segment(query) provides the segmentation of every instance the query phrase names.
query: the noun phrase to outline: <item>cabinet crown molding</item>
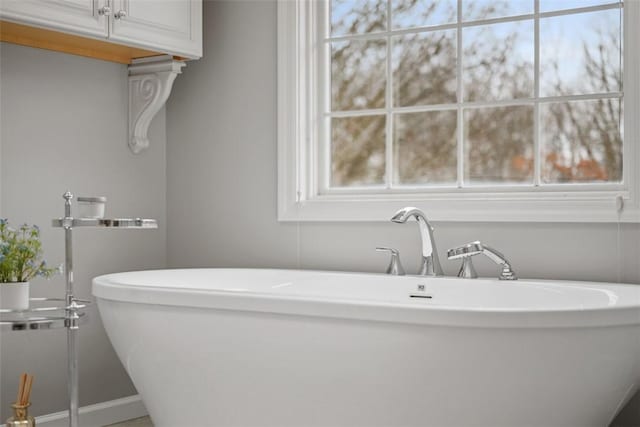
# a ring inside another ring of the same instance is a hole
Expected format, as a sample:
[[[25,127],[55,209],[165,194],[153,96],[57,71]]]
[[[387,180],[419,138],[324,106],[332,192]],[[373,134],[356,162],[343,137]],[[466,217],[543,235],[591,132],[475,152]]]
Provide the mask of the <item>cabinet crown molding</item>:
[[[133,153],[137,154],[149,147],[148,131],[151,121],[166,102],[170,94],[175,79],[185,65],[183,61],[178,61],[169,56],[161,56],[159,57],[147,58],[136,60],[128,67],[129,93],[129,146]]]

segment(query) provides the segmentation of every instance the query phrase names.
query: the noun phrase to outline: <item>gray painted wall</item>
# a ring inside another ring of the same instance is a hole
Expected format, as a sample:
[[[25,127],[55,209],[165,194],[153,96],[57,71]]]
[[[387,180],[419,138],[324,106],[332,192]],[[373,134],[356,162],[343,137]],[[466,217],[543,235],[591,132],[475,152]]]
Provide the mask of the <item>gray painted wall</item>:
[[[40,225],[47,260],[54,266],[63,262],[64,252],[63,232],[50,226],[51,219],[63,215],[62,194],[68,188],[77,195],[104,195],[108,197],[107,214],[123,217],[128,215],[156,217],[162,226],[158,231],[126,231],[79,229],[74,233],[76,286],[78,297],[90,297],[90,278],[109,272],[165,267],[166,257],[166,197],[165,120],[163,110],[155,120],[151,127],[152,146],[143,155],[133,156],[127,146],[127,69],[122,65],[2,43],[0,47],[1,130],[0,137],[0,216],[7,217],[14,223],[34,223]],[[23,370],[34,374],[33,413],[37,415],[66,410],[66,335],[64,330],[21,332],[2,332],[0,341],[1,403],[0,420],[9,417],[9,405],[15,398],[18,376]],[[80,331],[80,364],[81,406],[137,394],[106,337],[97,311],[94,306],[90,311],[90,320]],[[47,282],[41,279],[32,281],[32,296],[63,296],[64,280],[59,276]]]
[[[204,3],[204,59],[188,65],[176,82],[167,107],[168,207],[168,264],[173,267],[294,267],[316,269],[382,272],[386,266],[387,256],[374,252],[374,246],[384,244],[399,248],[407,271],[415,271],[418,262],[419,238],[415,224],[367,223],[279,223],[276,218],[276,10],[274,1],[221,1]],[[640,224],[595,224],[435,223],[441,260],[447,247],[475,239],[486,241],[507,254],[520,275],[526,277],[640,283]],[[640,397],[617,420],[616,425],[640,425]],[[487,261],[479,259],[476,265],[480,275],[496,275],[496,268]],[[445,274],[456,274],[458,264],[444,261]]]

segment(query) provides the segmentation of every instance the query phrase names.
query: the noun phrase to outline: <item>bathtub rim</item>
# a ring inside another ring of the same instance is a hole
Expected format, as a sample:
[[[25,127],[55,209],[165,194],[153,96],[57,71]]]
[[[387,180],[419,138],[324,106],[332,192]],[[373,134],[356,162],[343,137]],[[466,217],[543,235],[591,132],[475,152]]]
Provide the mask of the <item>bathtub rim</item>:
[[[375,273],[363,273],[314,270],[227,268],[191,268],[187,269],[161,269],[112,273],[92,278],[92,293],[96,298],[138,304],[146,304],[198,309],[210,309],[345,319],[439,326],[506,328],[602,327],[630,325],[640,327],[640,287],[638,293],[639,299],[637,305],[612,307],[599,307],[584,309],[514,310],[428,307],[390,302],[341,298],[322,300],[315,296],[288,295],[253,292],[238,293],[212,289],[204,290],[189,288],[170,288],[150,285],[136,286],[104,281],[115,274],[142,273],[151,271],[238,270],[263,270],[284,272],[331,273],[349,275],[368,275],[383,276]],[[534,280],[540,283],[595,284],[604,285],[608,283],[567,281]],[[638,286],[631,284],[613,284],[609,285]]]

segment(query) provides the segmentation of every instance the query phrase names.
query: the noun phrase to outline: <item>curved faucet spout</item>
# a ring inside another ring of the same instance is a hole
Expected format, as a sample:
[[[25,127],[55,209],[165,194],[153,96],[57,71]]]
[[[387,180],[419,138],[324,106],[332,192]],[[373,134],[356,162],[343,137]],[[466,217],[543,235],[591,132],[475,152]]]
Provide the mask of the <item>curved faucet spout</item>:
[[[431,276],[443,276],[443,272],[439,261],[434,236],[434,229],[430,224],[423,211],[415,207],[406,207],[396,212],[391,219],[392,222],[399,223],[405,223],[409,218],[414,217],[418,223],[422,242],[422,260],[419,274]]]
[[[411,216],[415,216],[416,218],[421,217],[428,223],[426,217],[421,209],[414,207],[406,207],[399,210],[395,213],[391,219],[392,222],[403,223],[407,221]]]

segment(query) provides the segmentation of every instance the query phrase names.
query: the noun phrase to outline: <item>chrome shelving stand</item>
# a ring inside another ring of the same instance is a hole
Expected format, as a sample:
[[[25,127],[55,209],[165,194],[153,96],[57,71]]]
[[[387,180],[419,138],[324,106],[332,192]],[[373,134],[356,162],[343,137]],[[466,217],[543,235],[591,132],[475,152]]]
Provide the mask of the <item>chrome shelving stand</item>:
[[[79,427],[79,421],[78,328],[87,318],[84,310],[91,302],[75,298],[74,290],[72,235],[72,230],[76,227],[97,227],[135,229],[157,229],[157,222],[152,219],[115,219],[93,218],[74,218],[71,214],[71,201],[73,197],[72,193],[67,192],[62,196],[65,200],[64,217],[52,220],[52,227],[63,228],[65,232],[65,255],[64,272],[66,285],[64,298],[30,298],[32,305],[28,310],[22,311],[0,309],[0,326],[4,329],[15,331],[22,330],[33,330],[63,328],[67,328],[68,374],[69,420],[69,427]],[[56,304],[49,307],[45,304]]]

